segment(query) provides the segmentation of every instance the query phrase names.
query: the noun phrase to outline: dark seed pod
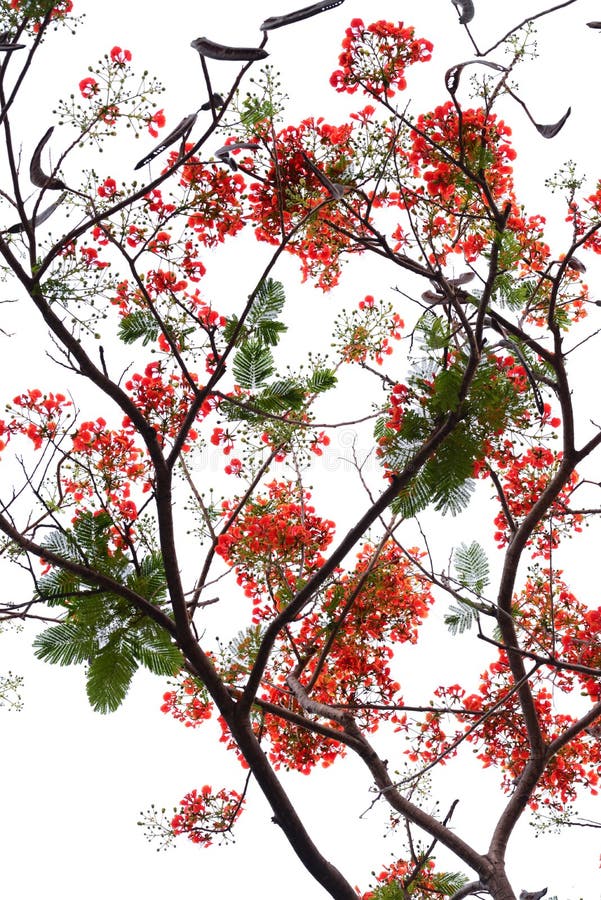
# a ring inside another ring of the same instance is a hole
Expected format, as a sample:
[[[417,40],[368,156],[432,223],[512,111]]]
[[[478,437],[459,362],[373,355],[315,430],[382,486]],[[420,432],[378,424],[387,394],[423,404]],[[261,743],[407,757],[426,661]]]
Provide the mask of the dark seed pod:
[[[54,126],[51,126],[44,135],[38,144],[33,154],[30,164],[30,178],[32,182],[36,187],[43,188],[50,190],[60,190],[65,188],[64,182],[60,179],[45,174],[41,166],[41,155],[44,148],[53,133]]]
[[[55,211],[64,200],[67,195],[67,191],[64,191],[55,202],[48,207],[42,212],[37,215],[33,221],[29,223],[35,227],[46,221]],[[8,229],[8,234],[18,234],[25,230],[25,225],[22,223],[17,223]]]
[[[138,170],[153,159],[163,151],[180,139],[185,140],[188,136],[197,118],[197,114],[195,113],[185,117],[172,132],[165,137],[153,150],[144,157],[135,165],[134,170]]]
[[[224,61],[254,61],[264,59],[268,56],[268,52],[261,48],[231,47],[214,42],[204,37],[200,37],[191,42],[191,46],[198,51],[201,56]]]
[[[452,0],[453,4],[457,7],[460,13],[459,24],[467,24],[474,18],[475,12],[474,5],[472,0]]]
[[[224,99],[221,95],[217,93],[213,93],[211,99],[201,105],[200,110],[205,111],[211,110],[213,107],[217,109],[222,107],[224,103]]]
[[[298,22],[336,7],[342,4],[345,0],[322,0],[322,1],[281,16],[270,17],[265,20],[260,27],[262,31],[271,30]]]

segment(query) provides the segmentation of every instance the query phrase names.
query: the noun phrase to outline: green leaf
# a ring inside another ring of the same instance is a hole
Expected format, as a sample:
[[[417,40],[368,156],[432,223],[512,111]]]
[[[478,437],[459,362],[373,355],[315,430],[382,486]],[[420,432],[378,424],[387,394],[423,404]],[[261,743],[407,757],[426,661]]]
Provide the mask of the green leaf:
[[[85,662],[93,656],[97,649],[97,644],[94,634],[88,630],[72,623],[65,622],[49,628],[36,637],[33,643],[34,652],[37,658],[53,664],[63,665],[71,665]]]
[[[468,878],[463,873],[441,873],[430,876],[435,888],[445,895],[451,897],[461,889],[468,882]]]
[[[172,676],[177,674],[182,668],[184,662],[181,652],[173,643],[169,635],[161,629],[148,629],[150,633],[139,634],[131,643],[132,649],[139,662],[154,674],[161,676]]]
[[[334,387],[337,383],[337,378],[333,370],[329,369],[316,369],[307,381],[307,390],[311,393],[322,393]]]
[[[119,337],[125,344],[132,344],[141,338],[144,346],[158,339],[159,331],[158,323],[155,318],[149,310],[136,310],[121,319],[118,331]]]
[[[278,343],[282,334],[288,330],[286,325],[280,322],[274,321],[265,321],[259,323],[255,329],[255,333],[258,339],[268,346],[276,346]]]
[[[484,589],[489,583],[490,570],[488,561],[484,549],[474,540],[469,546],[463,543],[458,546],[454,555],[454,563],[458,581],[464,586],[480,597]]]
[[[431,488],[424,476],[421,472],[410,483],[407,487],[400,492],[391,505],[391,511],[396,515],[400,515],[404,518],[412,518],[428,506],[432,498],[432,493]]]
[[[249,340],[236,353],[232,367],[234,376],[241,387],[251,390],[261,387],[274,371],[274,366],[272,354],[259,340]]]
[[[454,516],[458,514],[468,506],[474,491],[474,481],[468,481],[457,484],[439,484],[440,495],[434,507],[444,515],[449,513]]]
[[[238,327],[239,317],[234,315],[228,319],[223,331],[223,335],[225,340],[228,344],[232,341],[234,333]],[[239,345],[245,340],[248,334],[248,330],[244,324],[238,334],[236,344]]]
[[[251,327],[276,320],[283,310],[285,303],[285,294],[283,284],[270,278],[262,282],[255,296],[251,310],[247,319],[247,324]]]
[[[253,403],[264,411],[276,414],[299,409],[303,404],[305,397],[305,393],[302,387],[301,387],[291,379],[285,379],[287,380],[277,381],[267,387],[254,399]]]
[[[122,703],[129,689],[133,676],[138,668],[138,664],[130,646],[125,643],[120,636],[113,636],[90,662],[86,687],[88,698],[92,707],[97,711],[104,714],[115,711]]]
[[[139,565],[139,572],[133,571],[127,581],[127,586],[151,602],[158,603],[164,599],[166,592],[166,577],[163,564],[162,556],[158,551],[143,558]]]
[[[250,128],[262,120],[265,119],[271,120],[274,116],[276,111],[273,104],[268,100],[261,101],[256,97],[248,95],[243,101],[241,113],[241,122],[246,128]]]
[[[438,350],[446,348],[449,344],[452,334],[450,323],[446,320],[438,316],[431,312],[426,312],[419,320],[417,327],[426,347],[431,350]]]
[[[476,620],[477,616],[476,610],[468,603],[461,602],[459,606],[451,605],[448,612],[444,617],[444,622],[453,636],[464,633],[470,629]]]

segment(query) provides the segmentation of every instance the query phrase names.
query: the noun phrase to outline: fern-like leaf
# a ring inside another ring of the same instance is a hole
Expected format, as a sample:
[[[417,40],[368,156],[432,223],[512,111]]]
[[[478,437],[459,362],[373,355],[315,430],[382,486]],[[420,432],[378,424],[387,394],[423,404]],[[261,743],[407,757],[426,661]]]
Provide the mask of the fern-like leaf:
[[[64,666],[82,663],[93,656],[97,648],[97,643],[92,632],[73,623],[64,622],[49,628],[36,637],[33,646],[36,657],[47,662]]]
[[[334,372],[330,369],[316,369],[307,381],[307,390],[311,393],[322,393],[334,387],[337,382],[337,378]]]
[[[457,578],[462,585],[474,592],[477,596],[481,596],[484,589],[489,583],[490,572],[489,565],[484,549],[474,540],[469,546],[463,543],[458,546],[454,555],[454,562]]]
[[[464,633],[470,629],[476,620],[477,614],[476,610],[468,603],[460,602],[459,606],[453,605],[449,607],[449,611],[444,617],[444,621],[453,636]]]
[[[241,387],[252,390],[262,387],[267,379],[273,374],[274,368],[272,353],[259,340],[249,340],[236,353],[232,367],[234,376]]]
[[[150,311],[146,310],[136,310],[121,319],[118,330],[119,338],[126,344],[132,344],[141,338],[144,346],[158,339],[159,330],[157,321]]]
[[[303,389],[291,379],[287,379],[272,383],[259,394],[254,400],[254,404],[267,412],[274,413],[282,413],[291,410],[296,410],[301,407],[305,397],[305,393]]]
[[[133,676],[138,668],[138,664],[130,646],[124,643],[119,636],[113,636],[90,662],[86,688],[89,701],[92,707],[97,711],[104,714],[115,711],[122,703],[129,689]]]
[[[175,676],[183,667],[183,658],[181,652],[172,642],[168,634],[159,629],[148,629],[149,633],[139,634],[131,643],[132,649],[138,661],[154,674],[161,676]]]

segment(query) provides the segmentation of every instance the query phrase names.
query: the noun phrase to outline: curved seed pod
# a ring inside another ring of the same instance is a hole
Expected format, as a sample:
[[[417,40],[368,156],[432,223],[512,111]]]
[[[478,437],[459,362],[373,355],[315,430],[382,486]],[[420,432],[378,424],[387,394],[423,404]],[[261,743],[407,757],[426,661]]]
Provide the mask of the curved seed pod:
[[[475,12],[474,5],[472,0],[452,0],[453,4],[457,7],[460,14],[459,23],[462,24],[467,24],[474,18]]]
[[[222,96],[217,93],[213,93],[211,99],[206,102],[200,107],[200,111],[206,111],[211,110],[214,106],[216,110],[224,105],[224,100]]]
[[[187,116],[178,124],[174,130],[170,133],[149,153],[145,156],[135,165],[134,170],[137,170],[149,162],[171,145],[180,139],[186,140],[197,118],[197,114],[194,113]]]
[[[226,155],[231,151],[241,149],[256,150],[260,149],[261,145],[255,142],[244,142],[240,141],[225,145],[219,148],[214,154],[219,157]]]
[[[43,188],[50,190],[60,190],[65,188],[66,186],[62,180],[45,174],[41,166],[41,155],[45,146],[53,132],[55,126],[51,126],[47,131],[38,144],[33,154],[30,164],[30,178],[32,182],[36,187]]]
[[[455,65],[448,69],[445,75],[445,83],[448,91],[454,97],[458,88],[462,72],[465,67],[474,64],[487,66],[498,71],[506,72],[507,68],[497,63],[486,60],[474,59]]]
[[[191,46],[202,56],[218,60],[229,61],[254,61],[264,59],[269,55],[263,48],[255,48],[233,47],[219,44],[204,37],[200,37],[191,42]]]
[[[588,22],[587,25],[589,28],[596,29],[601,29],[601,21],[591,21],[593,22]]]
[[[452,289],[455,299],[460,303],[469,303],[473,302],[473,298],[465,291],[456,289],[472,281],[476,275],[472,272],[465,272],[454,278],[445,278],[447,286]],[[435,291],[428,290],[422,293],[421,298],[431,305],[439,305],[448,304],[450,299],[448,294],[444,293],[442,288],[436,281],[431,281]]]
[[[563,127],[571,113],[571,107],[569,107],[564,115],[555,123],[547,125],[538,123],[533,116],[525,102],[511,89],[506,87],[507,92],[523,109],[529,119],[541,135],[545,138],[552,138],[556,136]]]
[[[18,49],[23,49],[26,45],[24,44],[14,43],[13,36],[10,31],[5,31],[0,33],[0,51],[5,52],[11,52]]]
[[[470,282],[474,279],[476,273],[472,272],[466,272],[454,278],[447,279],[447,283],[452,287],[457,287]]]
[[[223,146],[216,151],[215,150],[215,155],[219,161],[229,166],[233,171],[237,171],[238,165],[229,152],[238,149],[258,150],[261,146],[256,143],[244,142],[236,142],[231,144]]]
[[[270,17],[265,20],[259,28],[263,31],[271,30],[298,22],[336,7],[342,4],[345,0],[322,0],[322,1],[281,16]]]
[[[567,267],[580,273],[586,272],[586,268],[585,264],[580,261],[576,256],[572,256],[568,258],[566,265]]]
[[[317,178],[322,185],[326,188],[333,198],[339,199],[345,194],[345,186],[332,182],[310,159],[303,151],[302,155],[305,163],[309,169]]]
[[[521,900],[540,900],[547,892],[547,887],[539,891],[529,892],[525,890],[522,890],[519,896]]]
[[[36,216],[34,220],[29,223],[35,227],[46,221],[55,211],[64,200],[67,195],[67,191],[63,191],[63,192],[56,201]],[[25,230],[25,225],[22,223],[18,223],[8,228],[8,233],[13,234],[17,234]]]
[[[537,123],[532,120],[538,132],[545,138],[553,138],[561,129],[572,112],[570,106],[567,111],[557,123],[546,125],[542,125]]]

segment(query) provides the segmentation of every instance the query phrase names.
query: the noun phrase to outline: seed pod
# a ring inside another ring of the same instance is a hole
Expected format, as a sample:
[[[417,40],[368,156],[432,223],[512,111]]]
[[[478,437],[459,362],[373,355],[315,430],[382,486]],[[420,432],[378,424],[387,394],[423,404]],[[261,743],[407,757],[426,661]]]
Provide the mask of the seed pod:
[[[341,5],[344,0],[322,0],[322,1],[281,16],[270,17],[265,20],[260,27],[262,31],[271,30],[301,21]]]
[[[472,0],[452,0],[453,4],[457,7],[460,13],[459,24],[467,24],[474,18],[475,10]]]
[[[224,100],[222,96],[217,93],[213,93],[210,100],[201,105],[200,110],[205,111],[211,110],[214,106],[215,109],[221,108],[224,104]]]
[[[191,46],[198,51],[201,56],[224,61],[254,61],[265,59],[268,55],[267,51],[261,48],[231,47],[214,42],[204,37],[200,37],[191,42]]]
[[[48,207],[42,212],[37,215],[29,224],[35,227],[46,221],[55,211],[64,200],[67,195],[67,191],[64,191],[55,202]],[[25,225],[22,223],[18,223],[8,228],[8,233],[13,234],[18,234],[25,230]]]
[[[32,182],[36,187],[43,188],[50,190],[60,190],[65,188],[64,182],[60,179],[45,174],[41,166],[41,155],[44,148],[54,130],[54,126],[51,126],[44,135],[38,144],[33,154],[30,164],[30,178]]]
[[[196,113],[184,117],[172,132],[167,135],[153,150],[144,157],[135,165],[134,170],[138,170],[153,159],[163,151],[180,139],[184,142],[190,133],[197,117]]]

